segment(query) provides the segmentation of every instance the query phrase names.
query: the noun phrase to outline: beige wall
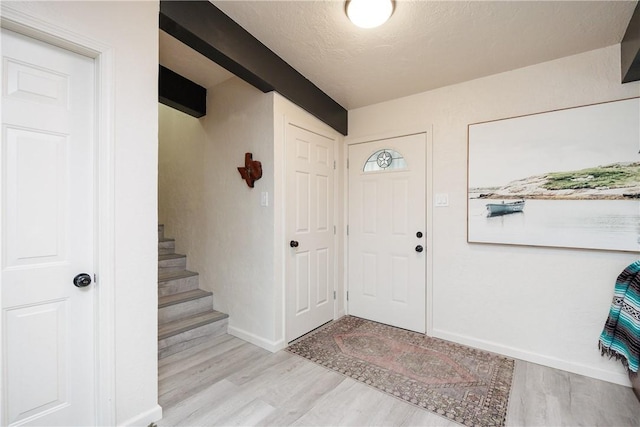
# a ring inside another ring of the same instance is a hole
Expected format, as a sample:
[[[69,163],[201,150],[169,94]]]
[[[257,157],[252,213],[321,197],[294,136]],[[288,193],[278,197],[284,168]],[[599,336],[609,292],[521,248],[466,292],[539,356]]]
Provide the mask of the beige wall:
[[[115,207],[113,212],[115,223],[115,282],[102,285],[114,286],[115,354],[115,403],[116,421],[118,425],[132,424],[147,425],[160,417],[161,409],[157,404],[157,144],[158,1],[95,2],[91,1],[49,2],[3,2],[8,6],[83,38],[88,38],[108,47],[114,56],[113,83],[102,96],[113,97],[114,109],[106,114],[112,115],[112,131],[115,143],[114,162]]]
[[[159,111],[159,220],[166,225],[166,235],[176,239],[176,251],[188,255],[188,268],[199,273],[201,287],[214,292],[214,308],[229,314],[229,332],[273,352],[285,346],[284,329],[285,281],[286,256],[290,253],[285,235],[286,199],[284,175],[285,159],[285,139],[287,123],[292,123],[342,141],[338,133],[276,93],[264,94],[236,77],[208,90],[207,116],[199,120],[160,104]],[[250,190],[236,169],[243,164],[245,152],[252,152],[254,159],[262,162],[263,176]],[[343,296],[343,241],[339,236],[336,240],[336,290]],[[342,174],[336,173],[336,222],[338,234],[342,234]],[[338,298],[335,313],[338,317],[344,313],[344,301]],[[260,206],[262,192],[268,193],[268,207]],[[341,149],[336,146],[337,164],[342,165]]]
[[[265,94],[237,78],[233,78],[209,90],[207,98],[207,115],[198,120],[165,106],[160,106],[159,218],[165,223],[167,236],[176,238],[176,251],[188,255],[188,269],[200,273],[200,287],[214,292],[214,308],[229,314],[229,331],[267,347],[278,339],[280,320],[276,315],[277,305],[274,277],[274,211],[273,202],[266,207],[260,206],[261,192],[268,192],[273,199],[274,177],[273,94]],[[254,189],[249,188],[236,169],[243,165],[246,151],[253,153],[253,159],[262,162],[263,177],[255,182]]]
[[[432,190],[429,199],[436,193],[449,193],[449,207],[432,208],[433,231],[431,252],[433,257],[431,288],[434,298],[426,305],[431,308],[432,323],[428,326],[435,336],[550,366],[624,384],[629,384],[620,363],[601,357],[597,347],[598,338],[607,315],[616,277],[621,270],[637,258],[637,254],[596,251],[472,244],[466,243],[467,124],[632,97],[640,95],[640,83],[620,84],[619,45],[578,55],[350,111],[348,141],[383,134],[403,133],[407,130],[433,129]]]

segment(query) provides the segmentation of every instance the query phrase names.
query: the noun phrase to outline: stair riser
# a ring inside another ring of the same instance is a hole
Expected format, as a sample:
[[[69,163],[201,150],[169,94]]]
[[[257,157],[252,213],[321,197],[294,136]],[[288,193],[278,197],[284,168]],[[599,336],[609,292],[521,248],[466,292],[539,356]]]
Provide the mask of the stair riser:
[[[164,307],[158,309],[158,321],[159,325],[194,315],[201,314],[211,310],[213,306],[213,299],[211,295],[208,296]]]
[[[211,338],[225,334],[227,332],[228,318],[225,318],[218,321],[189,330],[177,335],[158,341],[158,358],[161,359],[170,355],[205,342]]]
[[[158,267],[160,268],[173,267],[182,267],[182,269],[186,269],[186,258],[185,256],[181,256],[179,257],[160,260],[158,262]]]
[[[171,254],[175,253],[175,241],[160,241],[158,244],[158,254],[160,255]]]
[[[159,268],[158,271],[158,275],[162,275],[169,272],[172,272],[184,270],[186,268],[183,266],[178,266],[176,267],[171,267]]]
[[[177,271],[186,269],[186,257],[182,257],[180,258],[176,258],[164,260],[159,260],[158,265],[159,269],[157,270],[160,272]]]
[[[199,279],[197,275],[184,278],[171,280],[164,282],[160,282],[158,288],[158,296],[160,297],[188,291],[197,289],[199,286]]]

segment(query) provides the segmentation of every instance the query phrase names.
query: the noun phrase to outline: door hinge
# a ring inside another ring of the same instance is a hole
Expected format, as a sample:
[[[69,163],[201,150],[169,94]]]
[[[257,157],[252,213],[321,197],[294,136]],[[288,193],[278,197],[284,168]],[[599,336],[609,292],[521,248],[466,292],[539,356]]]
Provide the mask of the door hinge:
[[[346,234],[348,237],[349,233],[349,225],[347,225],[346,228]]]
[[[334,225],[333,227],[334,235],[336,235],[336,226]]]
[[[333,168],[335,171],[336,167],[336,162],[334,159],[333,164]]]
[[[346,168],[349,169],[349,158],[347,158],[346,161]]]
[[[334,289],[333,294],[333,299],[336,300],[336,292]]]
[[[349,291],[346,291],[346,300],[349,301]]]

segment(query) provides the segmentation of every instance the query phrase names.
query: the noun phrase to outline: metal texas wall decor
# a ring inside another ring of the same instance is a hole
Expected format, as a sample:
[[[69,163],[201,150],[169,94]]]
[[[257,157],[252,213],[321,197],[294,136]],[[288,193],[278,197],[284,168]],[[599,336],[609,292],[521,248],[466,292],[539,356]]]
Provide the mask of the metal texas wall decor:
[[[245,153],[245,165],[237,168],[240,173],[242,178],[246,181],[247,185],[253,189],[255,181],[262,177],[262,166],[260,161],[254,160],[252,158],[252,153]]]

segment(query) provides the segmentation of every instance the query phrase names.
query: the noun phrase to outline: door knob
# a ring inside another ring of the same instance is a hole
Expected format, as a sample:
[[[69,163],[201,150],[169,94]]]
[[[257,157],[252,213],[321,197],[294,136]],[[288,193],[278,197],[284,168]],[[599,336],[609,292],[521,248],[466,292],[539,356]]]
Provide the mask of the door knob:
[[[423,237],[423,233],[420,231],[419,230],[416,234],[417,239],[418,238],[422,238]]]
[[[299,242],[294,240],[291,240],[290,243],[290,247],[295,248],[297,248],[299,246]]]
[[[85,273],[81,273],[81,274],[76,275],[74,279],[73,280],[74,285],[79,288],[82,288],[90,285],[92,281],[90,275]]]
[[[423,247],[422,245],[418,245],[415,247],[415,251],[420,253],[421,252],[422,252],[424,248]]]

